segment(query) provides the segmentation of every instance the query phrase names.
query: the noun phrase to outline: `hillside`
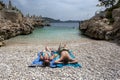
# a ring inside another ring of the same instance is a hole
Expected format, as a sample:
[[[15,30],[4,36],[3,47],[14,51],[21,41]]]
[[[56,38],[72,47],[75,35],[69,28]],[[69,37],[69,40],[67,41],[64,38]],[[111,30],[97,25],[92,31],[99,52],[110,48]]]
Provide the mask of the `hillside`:
[[[72,23],[81,22],[78,20],[69,20],[63,21],[59,19],[55,19],[46,17],[41,17],[46,21],[47,21],[51,23]]]

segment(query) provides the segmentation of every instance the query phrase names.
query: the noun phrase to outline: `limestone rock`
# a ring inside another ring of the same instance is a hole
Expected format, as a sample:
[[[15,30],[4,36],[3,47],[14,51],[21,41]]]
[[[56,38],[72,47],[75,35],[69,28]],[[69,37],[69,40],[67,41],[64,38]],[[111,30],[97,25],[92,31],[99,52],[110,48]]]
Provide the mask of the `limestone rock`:
[[[120,8],[116,8],[118,9],[114,9],[112,13],[112,17],[113,17],[115,22],[114,22],[112,26],[113,26],[113,29],[109,32],[108,32],[111,38],[118,42],[119,44],[120,42]]]
[[[115,21],[119,21],[117,20],[120,19],[120,8],[116,8],[118,9],[114,9],[112,13],[112,17],[113,17]]]
[[[106,39],[106,32],[111,30],[112,28],[109,24],[108,26],[109,22],[106,18],[100,19],[102,18],[95,18],[95,17],[91,19],[84,22],[80,25],[80,29],[83,33],[84,34],[92,38],[99,39]]]
[[[0,20],[0,36],[1,36],[5,39],[10,39],[8,38],[14,37],[21,34],[27,34],[31,33],[34,29],[34,27],[32,26],[33,25],[28,22],[24,20],[23,21],[23,22],[18,23],[14,23],[9,20]]]
[[[42,22],[37,22],[32,19],[31,19],[24,17],[23,17],[22,13],[18,10],[11,9],[5,8],[5,4],[4,7],[3,4],[0,3],[0,8],[3,6],[3,9],[0,10],[0,46],[4,45],[4,42],[3,41],[10,38],[14,37],[18,35],[24,35],[32,33],[32,32],[34,29],[33,25],[43,25]]]
[[[99,39],[110,40],[114,39],[115,41],[117,39],[120,43],[120,8],[116,8],[118,9],[114,9],[112,13],[112,16],[114,20],[114,23],[111,25],[110,26],[109,20],[104,17],[98,16],[100,15],[95,16],[92,18],[83,22],[80,26],[80,31],[81,29],[82,33],[92,38]]]
[[[3,18],[7,20],[9,20],[14,23],[17,23],[21,22],[23,18],[22,14],[16,11],[12,10],[2,10],[0,13],[0,14],[2,17]]]

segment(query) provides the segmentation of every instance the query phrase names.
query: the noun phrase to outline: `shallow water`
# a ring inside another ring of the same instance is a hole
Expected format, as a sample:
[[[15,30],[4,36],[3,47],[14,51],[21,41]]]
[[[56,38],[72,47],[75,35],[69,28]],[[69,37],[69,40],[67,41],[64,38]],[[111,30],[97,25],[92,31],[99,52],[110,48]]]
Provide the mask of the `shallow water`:
[[[83,37],[79,34],[81,34],[78,28],[79,28],[79,23],[51,23],[51,26],[49,27],[45,26],[44,28],[35,28],[35,29],[32,34],[26,35],[22,35],[12,38],[7,41],[10,43],[43,43],[47,42],[51,43],[58,42],[64,42],[77,41],[81,39]]]

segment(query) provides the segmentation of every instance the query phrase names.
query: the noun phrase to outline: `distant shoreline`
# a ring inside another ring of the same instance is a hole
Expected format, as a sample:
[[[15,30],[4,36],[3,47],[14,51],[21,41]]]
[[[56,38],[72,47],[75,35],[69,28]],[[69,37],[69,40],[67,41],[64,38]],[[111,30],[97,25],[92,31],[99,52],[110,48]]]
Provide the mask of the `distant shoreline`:
[[[55,22],[60,23],[74,23],[78,22],[78,23],[82,21],[78,20],[66,20],[64,21],[59,19],[55,19],[47,17],[41,17],[46,21],[47,21],[51,23],[57,23]]]

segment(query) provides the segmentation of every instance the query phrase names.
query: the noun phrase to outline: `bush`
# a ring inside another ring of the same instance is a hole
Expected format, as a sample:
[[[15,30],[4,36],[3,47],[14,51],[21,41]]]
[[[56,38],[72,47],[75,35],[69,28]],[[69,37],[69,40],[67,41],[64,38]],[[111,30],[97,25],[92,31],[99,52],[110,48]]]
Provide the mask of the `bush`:
[[[106,16],[106,18],[111,19],[112,17],[112,11],[107,11]]]
[[[112,17],[112,11],[110,9],[108,12],[107,10],[106,17],[106,18],[110,20],[110,24],[113,24],[114,23],[114,19]]]
[[[110,8],[106,9],[107,13],[106,14],[106,18],[108,18],[109,19],[111,24],[114,23],[114,19],[112,17],[112,11],[115,9],[120,7],[120,3],[118,4],[117,4]]]

